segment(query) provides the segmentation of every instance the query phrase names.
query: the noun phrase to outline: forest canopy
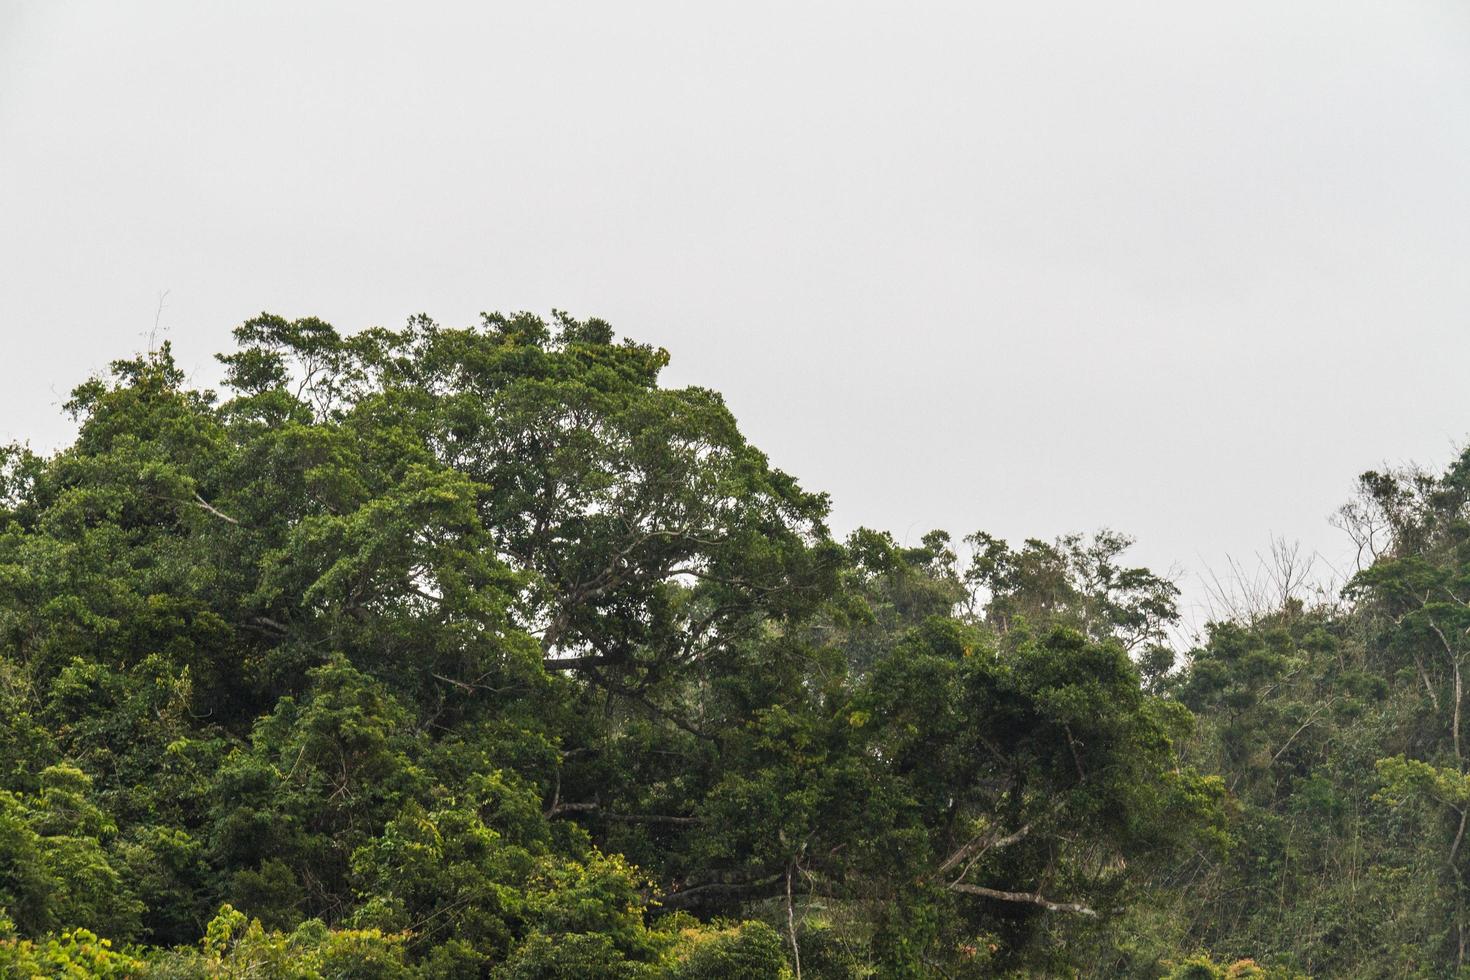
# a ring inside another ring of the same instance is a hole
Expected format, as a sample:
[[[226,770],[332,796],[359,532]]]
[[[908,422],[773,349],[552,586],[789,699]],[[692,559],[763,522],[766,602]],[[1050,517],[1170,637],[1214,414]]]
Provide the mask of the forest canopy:
[[[1214,622],[1190,649],[1178,644],[1175,584],[1126,560],[1130,539],[1112,531],[1019,542],[933,530],[914,545],[869,528],[837,540],[826,525],[830,503],[748,444],[718,392],[660,386],[666,351],[621,339],[599,319],[488,314],[474,328],[445,328],[427,319],[345,335],[320,320],[262,315],[237,327],[219,393],[191,388],[165,344],[78,386],[66,406],[79,425],[74,443],[47,456],[13,445],[0,454],[0,974],[30,977],[820,978],[903,977],[1446,977],[1467,974],[1466,841],[1470,783],[1462,710],[1470,634],[1470,453],[1443,472],[1368,472],[1338,517],[1359,547],[1359,568],[1340,597],[1309,603],[1291,590]]]

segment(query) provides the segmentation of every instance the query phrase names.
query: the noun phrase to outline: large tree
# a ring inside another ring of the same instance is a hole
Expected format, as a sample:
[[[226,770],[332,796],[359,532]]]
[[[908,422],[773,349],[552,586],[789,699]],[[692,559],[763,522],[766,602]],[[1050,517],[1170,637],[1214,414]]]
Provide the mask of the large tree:
[[[1155,648],[1172,613],[1172,585],[1121,562],[1121,536],[1009,546],[980,534],[963,564],[939,531],[909,549],[872,530],[837,544],[825,528],[828,505],[748,444],[716,392],[659,385],[665,352],[614,337],[605,322],[518,314],[450,330],[426,320],[344,336],[323,321],[262,315],[238,327],[221,394],[190,389],[165,346],[79,387],[69,405],[80,425],[75,443],[48,458],[9,449],[0,477],[0,936],[73,929],[50,947],[0,938],[0,954],[21,965],[43,955],[123,963],[74,927],[177,949],[138,953],[173,970],[301,970],[301,975],[772,976],[921,975],[1074,968],[1085,938],[1113,927],[1145,870],[1212,835],[1220,787],[1178,763],[1189,713],[1144,684],[1132,657]]]

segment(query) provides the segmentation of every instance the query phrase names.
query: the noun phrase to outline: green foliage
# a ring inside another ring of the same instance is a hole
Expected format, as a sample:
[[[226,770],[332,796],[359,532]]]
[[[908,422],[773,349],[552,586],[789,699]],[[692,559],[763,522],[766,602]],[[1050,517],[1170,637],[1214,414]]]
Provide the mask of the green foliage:
[[[671,952],[671,964],[667,973],[669,980],[765,980],[769,978],[789,978],[791,973],[785,962],[782,940],[773,928],[761,922],[747,922],[724,928],[683,929],[679,933],[676,946]]]
[[[534,933],[516,951],[508,961],[490,974],[496,980],[571,980],[582,977],[605,977],[615,980],[637,976],[634,965],[628,963],[610,937],[595,933],[568,934],[552,938],[540,933]]]
[[[1206,954],[1195,954],[1173,965],[1163,980],[1296,980],[1304,976],[1289,969],[1262,966],[1249,959],[1238,960],[1227,965],[1218,964]]]
[[[137,934],[140,903],[129,893],[105,846],[116,837],[116,827],[91,800],[92,780],[72,765],[50,766],[40,774],[41,790],[35,797],[25,798],[0,790],[0,909],[6,910],[23,933],[36,935],[69,923],[84,922],[114,938],[127,939]]]
[[[73,392],[76,441],[51,457],[9,447],[0,461],[0,973],[44,976],[817,978],[1035,976],[1149,977],[1447,976],[1468,965],[1464,830],[1470,795],[1461,713],[1470,639],[1470,461],[1440,475],[1370,473],[1343,518],[1369,556],[1341,606],[1309,608],[1295,598],[1210,627],[1196,650],[1174,651],[1175,585],[1124,560],[1129,540],[1113,532],[1021,543],[932,531],[910,546],[874,529],[831,540],[825,495],[807,491],[747,442],[717,392],[660,385],[667,352],[616,338],[602,320],[493,314],[462,330],[427,320],[345,336],[321,320],[260,315],[237,328],[223,395],[189,389],[169,350],[123,361]]]
[[[146,975],[149,971],[148,963],[136,956],[114,949],[110,940],[104,939],[85,929],[75,929],[41,942],[0,938],[0,974],[13,977],[73,978],[80,980],[91,978],[134,978]]]
[[[265,976],[299,980],[404,980],[415,975],[406,962],[403,935],[385,934],[379,930],[329,929],[318,920],[308,920],[289,933],[267,930],[258,919],[252,919],[226,904],[206,927],[201,950],[177,949],[154,956],[142,975],[165,977],[242,977]]]

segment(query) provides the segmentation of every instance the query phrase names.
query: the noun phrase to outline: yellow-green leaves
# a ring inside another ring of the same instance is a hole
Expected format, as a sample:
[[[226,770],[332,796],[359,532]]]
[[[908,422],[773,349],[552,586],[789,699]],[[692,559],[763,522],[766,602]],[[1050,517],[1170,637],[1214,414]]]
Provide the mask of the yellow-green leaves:
[[[1375,797],[1386,803],[1396,805],[1414,797],[1425,798],[1459,808],[1470,803],[1470,776],[1452,768],[1434,766],[1424,761],[1409,759],[1401,755],[1379,760],[1375,766],[1385,786]]]

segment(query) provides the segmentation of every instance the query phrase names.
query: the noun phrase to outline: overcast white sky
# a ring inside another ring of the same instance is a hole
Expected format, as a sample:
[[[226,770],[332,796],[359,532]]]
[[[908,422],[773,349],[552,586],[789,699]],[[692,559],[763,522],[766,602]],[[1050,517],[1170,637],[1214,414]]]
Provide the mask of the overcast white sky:
[[[1338,561],[1345,542],[1326,522],[1363,468],[1414,459],[1439,467],[1470,432],[1470,7],[1461,0],[999,3],[328,3],[0,2],[0,437],[55,447],[70,431],[58,404],[79,379],[142,346],[164,290],[163,333],[206,384],[231,327],[257,311],[320,316],[349,331],[422,312],[461,325],[486,309],[570,309],[673,352],[669,380],[721,389],[751,438],[781,466],[834,496],[837,531],[868,523],[913,541],[930,526],[1024,538],[1108,526],[1138,536],[1137,558],[1161,570],[1177,565],[1192,604],[1203,599],[1197,575],[1285,535]]]

